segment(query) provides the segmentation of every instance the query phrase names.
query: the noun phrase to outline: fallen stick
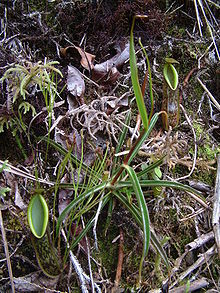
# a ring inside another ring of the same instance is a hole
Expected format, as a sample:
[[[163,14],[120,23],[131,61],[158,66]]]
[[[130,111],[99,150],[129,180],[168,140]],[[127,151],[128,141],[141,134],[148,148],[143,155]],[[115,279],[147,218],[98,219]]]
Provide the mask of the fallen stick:
[[[190,251],[193,250],[197,249],[206,243],[214,238],[214,234],[213,231],[210,232],[206,234],[203,234],[199,237],[197,238],[193,241],[189,243],[185,246],[186,249]]]
[[[169,292],[172,293],[179,293],[192,292],[203,288],[208,286],[209,285],[208,281],[204,278],[201,278],[201,279],[191,282],[189,286],[188,291],[187,290],[188,285],[187,284],[170,290]]]
[[[207,251],[200,255],[196,262],[189,267],[188,266],[187,270],[180,274],[180,275],[176,281],[170,286],[171,288],[175,286],[177,283],[183,281],[190,273],[191,275],[193,271],[200,267],[205,263],[207,263],[212,256],[216,253],[215,249],[215,245],[212,246],[212,247],[207,250]],[[170,291],[171,293],[171,290]]]
[[[204,278],[200,278],[202,279],[196,280],[190,283],[189,287],[189,289],[187,284],[185,285],[180,286],[176,288],[169,290],[169,293],[179,293],[192,292],[203,288],[208,286],[209,284],[207,280]],[[154,290],[150,290],[149,293],[160,293],[164,292],[160,289],[156,289]],[[187,290],[188,288],[188,292]]]
[[[116,274],[115,281],[115,287],[118,287],[121,279],[122,269],[123,260],[124,256],[124,238],[122,229],[120,229],[120,238],[119,247],[118,258],[118,262]]]
[[[214,198],[213,208],[212,223],[215,239],[216,244],[219,258],[220,258],[220,154],[218,157],[217,165],[218,163],[217,169],[217,173],[215,189]]]
[[[11,284],[11,292],[14,293],[15,293],[15,290],[13,276],[12,268],[9,254],[8,245],[6,237],[6,235],[3,222],[2,213],[0,208],[0,227],[2,235],[2,238],[4,246],[5,254],[7,262],[7,264],[9,275],[10,280]]]

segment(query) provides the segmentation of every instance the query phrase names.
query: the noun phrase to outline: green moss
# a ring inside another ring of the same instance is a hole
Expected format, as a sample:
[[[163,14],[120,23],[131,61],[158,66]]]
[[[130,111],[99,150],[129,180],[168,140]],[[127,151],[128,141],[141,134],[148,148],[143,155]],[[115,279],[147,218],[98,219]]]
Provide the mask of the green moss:
[[[215,170],[212,170],[212,168],[208,168],[208,165],[212,167],[215,163],[216,162],[216,158],[220,152],[220,147],[213,144],[213,142],[202,125],[201,124],[194,121],[193,126],[195,131],[198,144],[197,155],[197,162],[196,169],[193,174],[193,178],[205,182],[210,185],[214,185],[215,175]],[[194,156],[194,145],[190,148],[189,153]]]
[[[111,225],[109,228],[108,232],[106,237],[99,237],[99,243],[98,241],[99,248],[99,252],[98,257],[101,259],[102,265],[106,270],[108,276],[111,276],[114,281],[114,277],[117,266],[118,254],[118,240],[116,243],[112,243],[112,242],[116,236],[117,237],[119,233],[118,229],[115,225]],[[102,231],[105,229],[101,230]]]
[[[215,159],[218,153],[219,155],[220,151],[220,147],[213,148],[213,143],[210,138],[208,134],[204,134],[205,132],[203,127],[198,123],[194,122],[193,125],[196,134],[197,140],[198,141],[202,141],[202,143],[198,145],[198,151],[197,155],[205,160],[206,160],[210,161]],[[192,155],[193,154],[193,150],[191,149],[190,151]]]
[[[177,220],[177,212],[175,208],[170,208],[169,211],[169,219],[175,223]]]
[[[185,251],[185,245],[189,243],[193,240],[193,237],[189,235],[187,235],[184,233],[183,232],[183,237],[178,240],[178,245],[182,253]]]
[[[212,263],[210,267],[212,274],[213,277],[218,283],[219,279],[219,275],[220,261],[219,257],[216,255],[214,258]]]
[[[193,89],[193,94],[192,99],[195,99],[199,102],[202,96],[204,91],[201,86],[197,83],[193,83],[194,88]]]

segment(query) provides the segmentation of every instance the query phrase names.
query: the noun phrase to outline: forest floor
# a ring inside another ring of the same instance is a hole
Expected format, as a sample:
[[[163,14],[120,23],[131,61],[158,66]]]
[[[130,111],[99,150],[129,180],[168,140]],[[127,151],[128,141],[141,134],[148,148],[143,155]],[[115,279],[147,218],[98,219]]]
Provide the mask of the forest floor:
[[[219,218],[218,211],[220,178],[218,160],[220,153],[220,117],[219,94],[220,90],[219,43],[219,15],[220,7],[217,1],[206,1],[202,4],[196,1],[114,0],[88,1],[30,1],[19,0],[15,1],[2,1],[0,5],[0,76],[1,80],[0,105],[0,216],[1,239],[0,244],[0,292],[215,292],[220,292],[220,244],[218,240]],[[129,55],[131,25],[134,15],[147,15],[147,18],[135,19],[134,38],[138,72],[147,111],[151,112],[150,89],[151,80],[154,99],[153,114],[162,110],[168,112],[169,128],[159,114],[158,121],[130,164],[137,174],[145,172],[140,181],[151,184],[142,187],[150,219],[151,234],[156,236],[167,257],[169,265],[167,266],[152,240],[141,270],[141,282],[138,283],[140,264],[145,236],[134,213],[141,213],[132,188],[124,185],[129,176],[122,172],[119,183],[120,191],[115,191],[113,187],[101,190],[102,182],[112,182],[124,158],[140,135],[141,127],[131,79]],[[37,193],[43,195],[41,221],[48,206],[49,219],[44,236],[38,238],[33,235],[27,215]],[[178,73],[178,87],[174,92],[166,91],[163,70],[166,60],[171,60]],[[151,78],[144,53],[139,42],[140,38],[147,53],[151,69]],[[172,188],[177,183],[189,187],[196,193],[187,192],[184,188]],[[156,186],[155,181],[170,183]],[[76,201],[85,194],[83,201]],[[144,172],[150,166],[156,167]],[[65,212],[72,203],[72,208]],[[122,141],[122,133],[126,134]]]

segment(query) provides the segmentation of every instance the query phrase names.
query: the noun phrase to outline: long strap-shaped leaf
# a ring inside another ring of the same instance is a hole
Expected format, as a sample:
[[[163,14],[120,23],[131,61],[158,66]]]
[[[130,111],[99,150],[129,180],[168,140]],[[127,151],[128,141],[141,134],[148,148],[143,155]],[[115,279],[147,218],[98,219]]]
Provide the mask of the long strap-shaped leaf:
[[[115,151],[116,155],[121,150],[126,137],[128,131],[128,127],[130,122],[131,117],[131,113],[130,110],[126,116],[125,121],[125,127],[124,125],[123,130],[121,134],[120,135],[119,140]],[[113,175],[117,173],[117,169],[116,168],[119,158],[115,156],[113,161],[112,170]]]
[[[144,237],[143,244],[143,248],[142,257],[140,262],[139,273],[139,281],[138,285],[140,285],[141,281],[141,275],[144,259],[147,254],[149,248],[150,240],[150,224],[149,215],[147,207],[143,193],[137,176],[135,172],[131,167],[127,165],[123,165],[123,166],[126,170],[128,173],[131,180],[132,184],[138,203],[140,210],[141,217],[141,221],[143,226],[143,233]]]
[[[74,249],[86,234],[93,225],[95,220],[95,216],[91,218],[88,222],[85,227],[80,233],[74,240],[71,244],[69,250],[70,250]],[[101,209],[102,210],[109,201],[111,199],[111,195],[110,197],[109,195],[104,198],[103,199]]]
[[[135,18],[134,16],[132,23],[131,31],[130,36],[130,64],[131,76],[132,84],[138,108],[143,124],[144,128],[147,129],[148,127],[148,116],[145,105],[141,89],[138,76],[138,72],[136,58],[134,43],[134,38],[133,33],[135,21],[136,16]]]
[[[136,206],[132,203],[130,203],[126,197],[120,192],[116,191],[113,192],[117,198],[126,208],[131,214],[136,221],[138,225],[142,228],[143,228],[141,219],[140,212]],[[166,254],[157,237],[153,230],[151,230],[151,238],[150,240],[154,247],[160,255],[169,270],[169,261]]]
[[[149,122],[153,114],[154,103],[153,92],[152,80],[151,69],[149,59],[145,49],[142,43],[140,37],[139,39],[139,43],[145,56],[147,62],[149,78],[149,89],[151,104],[151,110],[149,116]]]
[[[136,155],[144,142],[148,136],[149,136],[157,121],[160,114],[159,113],[155,113],[157,114],[154,114],[150,122],[150,124],[147,130],[144,130],[144,133],[140,138],[135,145],[135,147],[132,151],[132,153],[130,157],[129,156],[128,164],[130,164],[130,163]]]
[[[160,180],[140,180],[139,182],[142,187],[157,187],[157,186],[161,187],[165,187],[178,188],[178,189],[193,193],[199,196],[204,200],[204,199],[201,195],[201,193],[197,191],[193,188],[187,185],[182,184],[177,182],[172,181]],[[126,181],[119,181],[115,186],[115,188],[119,188],[120,189],[124,187],[132,187],[133,185],[132,181],[128,180]]]
[[[145,187],[162,187],[175,188],[188,192],[192,195],[195,195],[194,198],[195,199],[202,205],[206,208],[210,208],[207,203],[205,199],[200,192],[196,191],[195,189],[191,187],[177,182],[162,180],[140,180],[139,182],[142,188]],[[119,181],[113,188],[120,189],[124,187],[131,187],[133,186],[133,182],[129,180],[125,181]]]
[[[164,155],[162,158],[153,163],[148,166],[143,170],[138,173],[137,174],[138,178],[140,178],[144,175],[145,175],[161,165],[162,165],[163,161],[165,157]]]

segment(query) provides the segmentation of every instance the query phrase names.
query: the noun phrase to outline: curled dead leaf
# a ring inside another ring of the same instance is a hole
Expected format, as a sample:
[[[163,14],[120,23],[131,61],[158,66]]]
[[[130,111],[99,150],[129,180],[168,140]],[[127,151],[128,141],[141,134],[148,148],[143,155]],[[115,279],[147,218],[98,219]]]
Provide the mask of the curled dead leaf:
[[[98,83],[104,85],[114,84],[118,78],[119,78],[121,74],[120,73],[116,67],[111,67],[108,72],[101,69],[100,67],[101,71],[97,70],[94,68],[92,72],[92,79]]]
[[[111,84],[113,83],[119,78],[120,74],[119,70],[124,65],[125,61],[129,59],[129,44],[126,44],[124,50],[120,51],[114,56],[110,59],[100,64],[96,64],[93,69],[92,74],[92,79],[95,81],[105,85]]]
[[[89,53],[85,51],[79,47],[75,47],[78,51],[81,56],[82,57],[80,62],[83,67],[88,70],[92,70],[94,67],[95,55]]]
[[[80,62],[82,66],[86,69],[90,71],[94,68],[95,55],[92,54],[85,51],[81,48],[76,46],[67,46],[69,47],[59,49],[62,56],[67,57],[68,53],[71,56],[76,56],[74,55],[78,52],[81,57],[81,58]]]

